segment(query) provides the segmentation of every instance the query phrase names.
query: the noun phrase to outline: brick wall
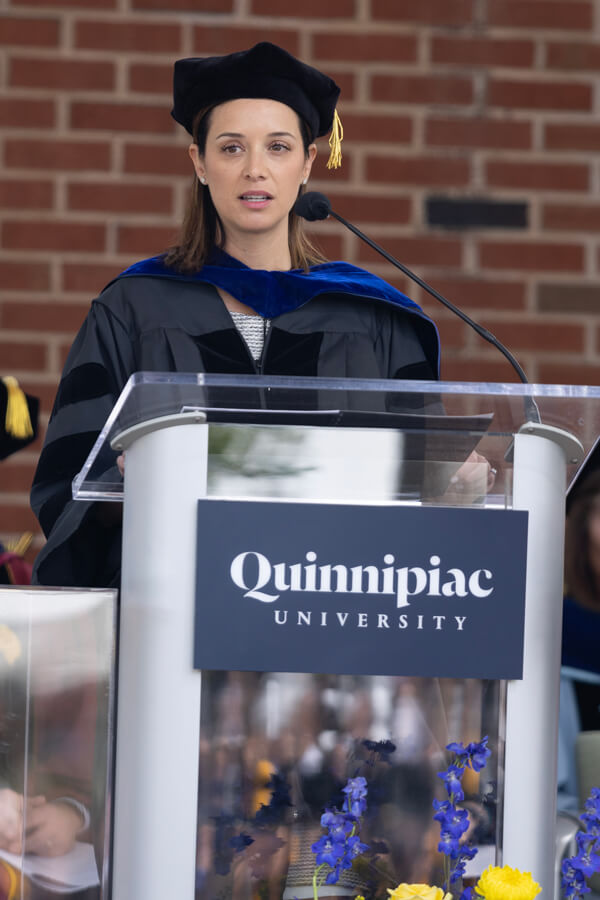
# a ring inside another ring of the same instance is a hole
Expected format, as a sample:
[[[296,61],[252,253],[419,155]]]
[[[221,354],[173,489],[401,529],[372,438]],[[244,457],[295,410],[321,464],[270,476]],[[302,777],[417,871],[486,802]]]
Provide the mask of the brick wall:
[[[600,341],[597,293],[600,279],[600,0],[267,0],[0,0],[0,373],[15,373],[30,391],[40,395],[47,418],[65,353],[90,301],[107,280],[137,258],[159,252],[175,235],[190,180],[185,137],[169,117],[172,61],[180,56],[225,53],[269,38],[333,75],[344,89],[340,109],[346,133],[343,170],[327,174],[322,157],[310,185],[329,194],[335,209],[353,220],[512,346],[533,382],[597,383],[600,372]],[[444,344],[443,376],[448,379],[514,381],[510,368],[493,349],[407,286],[341,226],[328,222],[318,226],[322,245],[328,255],[355,261],[396,282],[437,316]],[[35,527],[25,499],[38,446],[0,465],[0,536]]]

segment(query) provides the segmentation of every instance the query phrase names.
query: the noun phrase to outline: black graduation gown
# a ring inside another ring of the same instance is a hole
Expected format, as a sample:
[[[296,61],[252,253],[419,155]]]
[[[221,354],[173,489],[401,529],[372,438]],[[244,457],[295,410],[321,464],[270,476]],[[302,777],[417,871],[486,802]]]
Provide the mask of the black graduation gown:
[[[34,584],[95,587],[118,585],[120,566],[120,525],[106,521],[106,505],[71,500],[71,481],[81,468],[129,376],[136,371],[163,371],[363,378],[437,379],[438,375],[438,343],[434,325],[422,314],[371,298],[343,293],[321,293],[299,307],[273,318],[260,363],[257,367],[214,286],[206,283],[140,275],[116,279],[96,299],[72,347],[65,366],[31,492],[32,506],[48,539],[34,566]]]

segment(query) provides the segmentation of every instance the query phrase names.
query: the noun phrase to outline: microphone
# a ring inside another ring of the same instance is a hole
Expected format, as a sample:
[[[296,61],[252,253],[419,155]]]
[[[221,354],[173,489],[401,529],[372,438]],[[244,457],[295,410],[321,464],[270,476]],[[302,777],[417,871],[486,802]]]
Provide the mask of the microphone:
[[[329,199],[323,194],[319,192],[307,192],[298,198],[293,208],[294,213],[309,221],[325,220],[329,215],[336,219],[432,296],[477,332],[480,336],[498,349],[505,357],[514,369],[522,383],[529,383],[524,371],[512,353],[493,334],[471,318],[437,291],[367,236],[351,223],[332,210]],[[533,416],[535,422],[540,423],[540,418],[535,401],[531,398],[532,405],[526,401],[529,411]]]

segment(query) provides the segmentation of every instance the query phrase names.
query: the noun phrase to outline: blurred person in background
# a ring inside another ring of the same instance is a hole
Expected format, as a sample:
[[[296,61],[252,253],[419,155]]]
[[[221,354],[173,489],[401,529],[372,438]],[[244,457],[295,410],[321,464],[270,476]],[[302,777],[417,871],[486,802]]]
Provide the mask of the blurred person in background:
[[[562,654],[559,743],[559,806],[566,809],[578,807],[578,774],[576,768],[575,747],[578,733],[582,731],[600,731],[600,471],[594,471],[581,482],[576,485],[568,501],[565,538],[565,591],[563,609]]]

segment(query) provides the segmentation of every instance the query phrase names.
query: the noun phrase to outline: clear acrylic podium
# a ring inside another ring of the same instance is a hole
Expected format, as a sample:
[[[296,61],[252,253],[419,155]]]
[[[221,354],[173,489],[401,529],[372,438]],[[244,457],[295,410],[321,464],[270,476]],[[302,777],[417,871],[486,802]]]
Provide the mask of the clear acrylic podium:
[[[372,838],[388,843],[380,889],[402,881],[439,883],[431,805],[448,741],[473,741],[488,733],[493,754],[481,783],[470,784],[479,870],[495,860],[532,872],[549,897],[554,890],[555,797],[565,492],[600,433],[600,389],[574,387],[274,378],[139,373],[130,380],[73,488],[80,500],[124,502],[113,872],[113,900],[266,896],[287,898],[313,896],[302,869],[321,806],[367,741],[393,740],[395,752],[378,770],[381,805],[371,824]],[[303,675],[299,673],[194,671],[192,663],[197,505],[202,496],[414,507],[527,510],[529,516],[523,680],[506,682],[436,677],[415,679],[403,672],[400,658],[396,676]],[[266,845],[238,854],[231,839],[247,831],[257,809],[269,803],[270,777],[284,771],[291,788],[291,806]],[[473,448],[486,459],[470,466],[467,479],[460,467]],[[120,451],[126,454],[124,484],[114,461]]]

